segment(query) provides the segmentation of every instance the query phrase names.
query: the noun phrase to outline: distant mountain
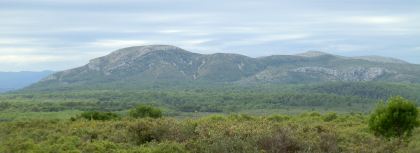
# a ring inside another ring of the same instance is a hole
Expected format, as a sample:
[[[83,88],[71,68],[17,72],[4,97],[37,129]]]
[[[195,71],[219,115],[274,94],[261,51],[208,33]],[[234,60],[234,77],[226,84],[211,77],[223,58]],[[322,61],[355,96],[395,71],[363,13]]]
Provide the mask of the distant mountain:
[[[4,92],[23,88],[39,81],[49,75],[53,73],[53,71],[32,72],[28,71],[24,71],[22,72],[0,72],[0,92]]]
[[[106,56],[97,58],[90,61],[87,65],[73,69],[55,73],[45,78],[41,81],[26,89],[33,90],[43,90],[63,88],[94,87],[107,87],[118,88],[130,86],[135,88],[150,85],[163,83],[184,84],[211,84],[228,83],[232,84],[275,83],[313,83],[337,81],[352,82],[378,81],[416,83],[420,83],[420,65],[411,64],[400,60],[390,58],[374,56],[364,57],[343,57],[317,51],[313,51],[295,55],[276,55],[257,58],[253,58],[237,54],[227,54],[223,53],[209,54],[199,54],[190,52],[174,46],[160,45],[150,45],[125,48],[116,51]]]

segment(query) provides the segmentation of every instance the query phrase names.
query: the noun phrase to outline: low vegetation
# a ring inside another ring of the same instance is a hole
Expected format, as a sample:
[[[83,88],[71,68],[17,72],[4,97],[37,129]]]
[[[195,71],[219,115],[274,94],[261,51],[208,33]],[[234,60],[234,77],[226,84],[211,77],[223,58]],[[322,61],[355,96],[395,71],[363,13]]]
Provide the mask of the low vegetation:
[[[350,84],[342,83],[332,83],[328,85],[299,85],[238,87],[234,86],[207,88],[162,89],[134,90],[95,90],[58,92],[20,92],[0,95],[0,153],[11,153],[21,152],[46,153],[64,152],[85,153],[105,152],[132,153],[203,153],[236,153],[258,152],[265,153],[324,153],[347,152],[369,153],[420,152],[420,130],[413,121],[417,120],[415,105],[420,103],[419,86],[415,85],[410,86],[401,84],[361,83]],[[400,95],[408,99],[393,98],[375,108],[378,101],[395,95]]]
[[[135,108],[129,111],[129,115],[134,118],[144,118],[149,117],[154,118],[158,118],[162,117],[162,112],[161,110],[150,106],[144,105],[140,105]]]
[[[309,112],[296,115],[282,115],[254,116],[242,114],[220,115],[214,115],[193,119],[178,119],[170,117],[161,117],[161,109],[148,105],[140,105],[134,108],[127,114],[116,114],[109,112],[84,112],[76,118],[64,120],[55,120],[35,119],[23,121],[0,122],[0,152],[8,153],[23,152],[44,153],[55,152],[96,153],[110,152],[133,153],[248,153],[327,153],[350,152],[375,153],[415,152],[419,150],[420,129],[415,127],[412,121],[417,121],[418,112],[413,103],[400,97],[390,98],[387,103],[377,108],[370,116],[357,113],[345,114]],[[396,110],[398,114],[393,119],[383,121],[379,116],[394,114]],[[401,131],[399,127],[411,127]],[[388,137],[388,132],[392,133],[394,137]],[[377,131],[382,128],[386,131]]]
[[[84,112],[79,116],[77,117],[79,118],[83,118],[89,120],[114,120],[119,118],[120,117],[116,114],[111,112],[105,112],[91,111],[87,111],[89,112]],[[76,120],[76,118],[71,118],[72,120]]]

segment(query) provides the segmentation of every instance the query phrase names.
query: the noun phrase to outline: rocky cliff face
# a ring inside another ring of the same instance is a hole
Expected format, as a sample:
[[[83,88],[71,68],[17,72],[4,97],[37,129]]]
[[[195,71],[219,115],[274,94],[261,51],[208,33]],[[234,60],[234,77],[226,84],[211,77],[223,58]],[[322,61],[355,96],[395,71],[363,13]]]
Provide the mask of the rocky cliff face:
[[[43,86],[57,87],[68,85],[94,85],[99,83],[104,84],[117,82],[121,85],[128,84],[135,82],[153,82],[168,81],[185,82],[192,83],[196,81],[202,81],[210,83],[256,83],[260,82],[277,83],[301,83],[326,81],[380,81],[403,82],[420,82],[420,66],[408,63],[395,59],[379,57],[369,58],[367,57],[359,58],[337,56],[321,52],[311,52],[295,55],[280,55],[258,58],[251,58],[243,55],[218,53],[209,55],[193,53],[174,46],[158,45],[152,45],[146,46],[131,47],[118,50],[106,56],[97,58],[92,60],[85,66],[56,73],[46,78],[32,87]]]
[[[364,67],[358,66],[360,67],[350,67],[344,70],[333,69],[329,68],[321,67],[301,67],[290,71],[295,72],[302,73],[308,75],[324,75],[328,80],[337,81],[372,81],[381,77],[382,76],[389,74],[396,74],[396,72],[391,71],[385,68],[377,67]]]

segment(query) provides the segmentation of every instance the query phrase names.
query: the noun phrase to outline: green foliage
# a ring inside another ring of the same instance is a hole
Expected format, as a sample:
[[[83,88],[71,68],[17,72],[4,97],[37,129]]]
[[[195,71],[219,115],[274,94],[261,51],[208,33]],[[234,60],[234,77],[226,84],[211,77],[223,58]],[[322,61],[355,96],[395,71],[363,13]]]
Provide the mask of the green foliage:
[[[183,145],[175,142],[163,142],[159,143],[151,143],[143,146],[137,151],[140,153],[189,153],[189,151],[187,151]]]
[[[85,112],[81,113],[80,118],[83,118],[89,120],[103,120],[101,121],[108,120],[112,120],[117,119],[120,117],[116,114],[111,112],[105,112],[91,111],[87,111],[89,112]]]
[[[310,93],[325,93],[346,96],[357,96],[365,98],[378,99],[386,99],[392,96],[399,95],[411,99],[419,101],[420,100],[420,96],[417,92],[420,90],[420,86],[417,84],[402,84],[396,83],[374,82],[330,82],[330,83],[310,85],[306,88],[303,88],[303,91]]]
[[[300,152],[323,153],[350,152],[377,153],[414,152],[418,150],[418,141],[420,137],[420,133],[418,129],[414,131],[409,144],[399,146],[397,141],[390,141],[376,137],[367,130],[366,116],[358,115],[340,115],[332,122],[323,122],[323,117],[312,112],[305,115],[288,116],[284,115],[275,115],[278,117],[240,115],[216,116],[197,119],[186,119],[160,118],[156,119],[148,118],[135,119],[127,118],[119,120],[97,121],[88,122],[84,120],[35,120],[0,122],[0,152],[4,153],[15,152],[31,152],[35,153],[62,152],[78,153],[91,152],[152,153],[184,153],[188,152],[195,153],[253,153]]]
[[[290,119],[290,117],[285,115],[272,115],[267,118],[267,119],[271,121],[282,122],[282,121],[286,121]]]
[[[165,89],[159,88],[153,88],[146,90],[92,90],[37,92],[27,92],[11,93],[0,95],[0,121],[5,120],[19,119],[26,115],[22,114],[11,116],[11,113],[49,112],[53,113],[67,111],[99,111],[106,112],[125,111],[145,102],[153,106],[164,108],[166,114],[181,116],[197,116],[197,114],[220,113],[241,113],[266,115],[275,113],[296,114],[309,111],[328,112],[332,111],[341,113],[344,112],[369,112],[375,105],[378,100],[389,97],[393,95],[400,95],[408,98],[420,104],[420,95],[416,92],[420,90],[420,86],[416,84],[394,84],[375,82],[373,83],[339,83],[317,84],[302,85],[301,84],[276,86],[274,85],[263,85],[249,86],[229,85],[212,87],[206,88],[190,86],[192,88],[181,88],[183,87]],[[27,118],[34,118],[31,114]],[[49,118],[56,118],[52,114]],[[64,116],[74,116],[74,112],[73,114]]]
[[[232,114],[228,116],[228,119],[238,121],[247,121],[254,120],[255,118],[249,115],[245,114]]]
[[[269,153],[294,153],[303,150],[304,144],[300,142],[299,141],[296,137],[296,136],[292,134],[290,129],[280,128],[279,128],[270,135],[268,136],[263,137],[257,142],[260,149],[264,150]]]
[[[231,86],[203,89],[199,88],[166,90],[106,91],[89,91],[38,93],[20,93],[0,95],[0,152],[32,152],[36,153],[53,152],[111,152],[132,153],[155,152],[189,152],[193,153],[228,152],[264,152],[268,153],[283,152],[311,152],[315,153],[352,152],[376,153],[411,152],[418,152],[419,148],[420,132],[419,127],[411,132],[413,136],[409,138],[410,142],[399,142],[393,138],[387,140],[374,136],[378,132],[369,133],[368,118],[363,114],[371,108],[377,100],[390,95],[400,94],[406,96],[414,102],[419,102],[418,85],[384,85],[380,83],[368,84],[362,83],[354,85],[350,84],[334,83],[323,87],[311,85],[257,86],[243,87]],[[375,112],[397,112],[397,117],[403,114],[407,115],[405,107],[397,107],[392,111],[384,105]],[[125,115],[126,111],[132,118],[112,118],[116,116],[105,112],[120,112]],[[103,121],[68,120],[71,116],[75,116],[82,113],[86,120],[94,119]],[[178,118],[161,117],[163,112],[156,108],[164,108],[166,116]],[[146,100],[151,106],[143,105],[133,108]],[[399,120],[391,120],[392,118],[382,117],[388,119],[386,123]],[[379,116],[374,123],[383,123],[378,121]],[[280,115],[273,115],[277,113],[284,113]],[[357,112],[349,114],[345,112]]]
[[[131,117],[138,118],[146,118],[144,117],[158,118],[162,117],[162,111],[159,109],[151,106],[145,105],[138,105],[137,107],[131,110],[130,111],[129,113]]]
[[[399,137],[410,136],[413,130],[418,124],[417,118],[418,116],[418,111],[415,104],[408,100],[401,97],[393,97],[388,100],[386,105],[382,103],[376,109],[371,115],[369,121],[369,128],[377,135],[383,136],[387,138],[394,137]]]
[[[337,113],[333,112],[330,112],[328,113],[323,116],[323,120],[327,122],[333,121],[334,120],[338,118],[338,117]]]

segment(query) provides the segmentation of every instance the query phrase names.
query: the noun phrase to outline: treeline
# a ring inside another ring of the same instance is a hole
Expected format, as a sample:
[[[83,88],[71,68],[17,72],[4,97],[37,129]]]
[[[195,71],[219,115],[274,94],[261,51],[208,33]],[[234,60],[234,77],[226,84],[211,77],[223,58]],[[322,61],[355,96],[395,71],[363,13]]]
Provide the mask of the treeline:
[[[265,109],[278,109],[299,107],[330,108],[334,108],[347,107],[354,110],[363,111],[364,108],[369,107],[374,104],[376,100],[372,99],[363,98],[355,96],[341,96],[332,94],[320,93],[307,94],[305,93],[274,93],[252,92],[205,92],[187,91],[145,92],[97,92],[71,93],[60,94],[58,93],[29,95],[27,94],[0,96],[0,111],[20,111],[43,112],[53,112],[67,110],[78,110],[85,111],[89,110],[106,111],[122,111],[130,108],[138,104],[151,104],[175,111],[180,112],[235,112],[248,110]]]
[[[326,93],[347,96],[357,96],[365,98],[378,99],[386,99],[390,97],[399,95],[418,102],[420,101],[420,86],[417,84],[402,84],[396,83],[374,82],[333,82],[329,83],[310,85],[300,90],[310,93]]]
[[[0,112],[57,112],[69,110],[90,111],[124,111],[138,104],[149,104],[166,109],[173,115],[196,112],[211,113],[254,112],[258,111],[263,112],[268,112],[264,110],[284,110],[281,112],[295,112],[295,110],[354,112],[368,112],[379,100],[383,100],[396,95],[400,95],[418,103],[420,102],[420,85],[397,84],[377,82],[367,82],[355,83],[335,82],[335,83],[301,85],[256,85],[240,86],[236,85],[216,86],[205,88],[196,87],[192,88],[172,88],[166,89],[159,88],[148,90],[97,90],[38,92],[21,92],[5,94],[0,96]]]

